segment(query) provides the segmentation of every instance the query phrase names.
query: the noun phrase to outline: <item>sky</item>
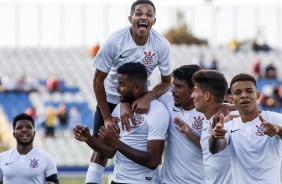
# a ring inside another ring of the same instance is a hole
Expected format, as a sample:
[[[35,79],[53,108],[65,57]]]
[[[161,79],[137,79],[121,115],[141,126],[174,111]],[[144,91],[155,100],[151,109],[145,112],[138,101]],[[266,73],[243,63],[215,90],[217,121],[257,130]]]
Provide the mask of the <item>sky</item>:
[[[103,43],[111,33],[125,26],[129,25],[127,18],[132,0],[43,0],[0,0],[0,47],[67,47],[90,46],[98,42]],[[208,39],[211,45],[218,45],[225,44],[233,38],[241,40],[252,39],[259,33],[259,40],[262,42],[266,41],[276,47],[281,47],[282,41],[282,1],[278,0],[216,0],[212,1],[196,0],[154,0],[157,10],[157,22],[154,28],[162,33],[176,26],[176,12],[180,11],[184,13],[189,28],[197,37]]]

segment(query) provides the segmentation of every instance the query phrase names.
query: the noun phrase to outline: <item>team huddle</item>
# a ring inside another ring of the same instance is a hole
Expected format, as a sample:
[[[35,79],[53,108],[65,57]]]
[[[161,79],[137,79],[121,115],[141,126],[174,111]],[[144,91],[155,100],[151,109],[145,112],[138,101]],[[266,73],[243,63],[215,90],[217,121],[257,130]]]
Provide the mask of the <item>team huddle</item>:
[[[93,81],[93,87],[98,105],[95,113],[93,134],[88,127],[78,125],[74,128],[73,132],[77,140],[87,143],[93,150],[91,161],[86,176],[86,184],[102,183],[102,177],[108,158],[116,157],[112,181],[112,184],[130,183],[135,184],[155,183],[170,184],[246,184],[251,183],[268,184],[281,184],[280,173],[282,153],[282,114],[273,112],[259,110],[257,103],[260,95],[257,89],[255,78],[249,74],[243,73],[234,76],[229,85],[223,74],[218,71],[201,69],[198,65],[185,65],[173,70],[171,59],[170,46],[167,40],[152,28],[156,21],[155,16],[156,12],[154,4],[149,0],[137,0],[132,3],[129,19],[131,26],[126,27],[114,33],[99,50],[93,61],[96,70]],[[161,81],[150,90],[150,83],[148,79],[157,66],[161,72]],[[44,177],[56,183],[56,169]],[[223,102],[229,88],[231,90],[232,104]],[[1,170],[5,163],[1,161],[0,179],[6,174]]]

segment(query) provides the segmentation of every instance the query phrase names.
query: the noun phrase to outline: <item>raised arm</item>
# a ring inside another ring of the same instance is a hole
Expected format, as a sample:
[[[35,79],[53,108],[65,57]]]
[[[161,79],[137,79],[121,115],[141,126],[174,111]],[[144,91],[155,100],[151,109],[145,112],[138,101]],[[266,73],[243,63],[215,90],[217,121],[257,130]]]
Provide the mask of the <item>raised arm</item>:
[[[160,162],[164,147],[164,140],[148,140],[147,143],[147,151],[141,151],[131,147],[124,143],[118,139],[114,135],[112,130],[108,128],[102,127],[99,131],[99,132],[98,136],[100,141],[114,149],[117,150],[125,156],[131,160],[143,166],[153,170],[157,168]]]
[[[108,122],[113,123],[115,122],[115,118],[112,117],[111,114],[110,110],[107,103],[106,94],[104,85],[104,81],[108,74],[97,69],[96,70],[94,76],[93,83],[93,87],[97,101],[97,102],[99,106],[104,120],[104,124],[107,124]]]
[[[150,91],[143,97],[135,101],[131,106],[134,111],[139,114],[146,114],[149,112],[150,102],[168,91],[171,84],[172,79],[171,75],[167,75],[169,76],[161,76],[161,82],[159,83]]]
[[[212,134],[209,140],[209,149],[212,154],[215,154],[221,151],[225,148],[227,143],[226,140],[225,135],[227,131],[224,128],[224,116],[222,113],[220,116],[220,120],[215,126],[213,129]]]
[[[84,142],[90,147],[97,152],[103,155],[108,158],[112,158],[115,154],[116,153],[116,149],[113,148],[106,145],[101,142],[95,137],[91,135],[88,127],[80,126],[82,125],[77,125],[73,130],[75,137],[78,140]],[[116,137],[115,131],[113,131],[113,133]],[[102,126],[101,128],[103,128]]]
[[[267,121],[260,115],[259,114],[259,118],[262,123],[263,124],[265,128],[264,133],[269,136],[272,137],[276,135],[277,135],[281,138],[279,139],[282,139],[282,127],[276,124],[271,123]]]

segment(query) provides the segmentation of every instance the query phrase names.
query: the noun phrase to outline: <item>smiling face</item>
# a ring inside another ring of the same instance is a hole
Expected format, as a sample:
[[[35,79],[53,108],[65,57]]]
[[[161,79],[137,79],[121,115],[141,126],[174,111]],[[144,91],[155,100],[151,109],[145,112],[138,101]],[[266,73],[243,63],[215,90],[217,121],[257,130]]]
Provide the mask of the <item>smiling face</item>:
[[[176,107],[180,107],[181,105],[186,111],[186,109],[188,110],[189,108],[193,103],[191,96],[192,92],[193,92],[194,88],[189,88],[188,84],[184,81],[186,80],[182,80],[175,78],[174,77],[173,84],[174,88],[173,86],[172,94],[174,98],[174,104]]]
[[[195,83],[194,87],[194,91],[191,96],[193,100],[194,104],[196,110],[200,112],[205,113],[206,106],[205,101],[205,95],[199,86],[199,84]]]
[[[13,134],[16,140],[19,145],[26,146],[32,144],[35,135],[35,131],[31,121],[27,120],[20,120],[16,122],[16,124],[15,129]]]
[[[140,39],[142,39],[141,40],[145,38],[146,39],[148,38],[150,31],[152,27],[155,23],[156,19],[155,18],[155,14],[153,6],[149,4],[139,4],[135,6],[135,9],[132,15],[128,18],[130,22],[132,25],[131,32],[133,39],[137,44]]]
[[[127,76],[122,74],[118,74],[118,82],[117,91],[120,95],[119,98],[120,102],[133,102],[134,100],[134,84],[128,80]]]
[[[238,109],[239,112],[245,115],[254,113],[255,114],[259,113],[258,112],[258,110],[257,101],[260,95],[260,94],[257,90],[256,86],[250,81],[237,81],[231,86],[231,90],[232,94],[233,102]]]

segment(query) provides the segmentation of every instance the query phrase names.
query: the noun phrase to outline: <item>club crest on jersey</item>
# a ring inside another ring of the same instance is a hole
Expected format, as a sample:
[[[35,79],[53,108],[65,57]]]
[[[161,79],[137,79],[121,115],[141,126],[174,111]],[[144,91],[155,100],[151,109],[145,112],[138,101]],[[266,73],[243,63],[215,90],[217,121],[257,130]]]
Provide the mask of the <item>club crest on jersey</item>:
[[[257,131],[256,132],[255,131],[256,135],[260,136],[264,136],[265,127],[262,123],[260,126],[255,126],[257,127]]]
[[[137,125],[139,125],[143,123],[144,119],[144,117],[142,115],[135,113],[134,117],[133,117]]]
[[[29,166],[32,168],[37,168],[39,165],[38,161],[40,160],[38,159],[37,159],[33,158],[35,159],[30,159],[31,162],[30,162]]]
[[[147,65],[153,63],[154,59],[153,55],[154,57],[155,55],[155,53],[152,53],[150,50],[147,54],[147,52],[144,52],[145,56],[143,60],[142,58],[142,62]]]
[[[192,125],[192,127],[196,129],[197,130],[202,129],[203,125],[203,122],[204,118],[201,118],[199,115],[198,117],[194,117],[194,121],[195,120]]]

